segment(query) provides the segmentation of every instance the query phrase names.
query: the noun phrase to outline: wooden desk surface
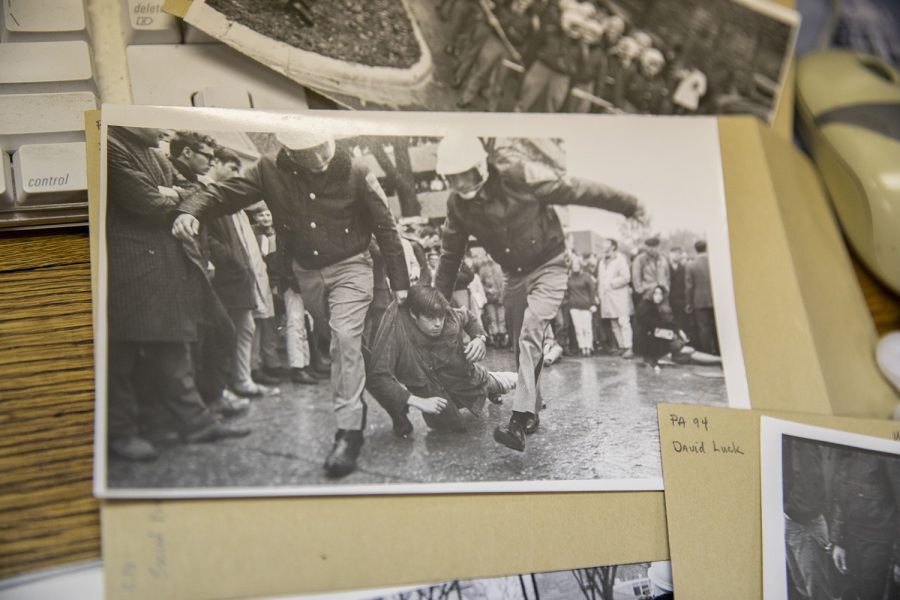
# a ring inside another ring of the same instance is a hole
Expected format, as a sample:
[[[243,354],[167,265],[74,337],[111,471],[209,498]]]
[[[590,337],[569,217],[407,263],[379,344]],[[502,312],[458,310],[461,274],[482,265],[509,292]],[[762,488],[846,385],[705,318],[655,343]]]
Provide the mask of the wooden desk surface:
[[[0,578],[31,570],[100,557],[98,503],[92,496],[93,374],[89,240],[86,230],[66,231],[4,234],[0,243],[0,440]],[[858,268],[857,274],[880,333],[900,328],[900,300],[875,283],[870,276]]]

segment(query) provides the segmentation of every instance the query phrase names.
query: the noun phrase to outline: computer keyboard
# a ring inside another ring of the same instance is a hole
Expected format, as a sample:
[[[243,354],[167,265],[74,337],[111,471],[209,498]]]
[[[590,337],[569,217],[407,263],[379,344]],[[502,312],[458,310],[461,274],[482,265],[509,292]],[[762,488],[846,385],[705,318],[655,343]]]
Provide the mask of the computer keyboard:
[[[103,102],[179,106],[207,106],[268,109],[288,111],[308,108],[305,88],[246,57],[162,11],[163,0],[1,0],[0,23],[0,228],[52,227],[87,223],[87,205],[83,114]]]

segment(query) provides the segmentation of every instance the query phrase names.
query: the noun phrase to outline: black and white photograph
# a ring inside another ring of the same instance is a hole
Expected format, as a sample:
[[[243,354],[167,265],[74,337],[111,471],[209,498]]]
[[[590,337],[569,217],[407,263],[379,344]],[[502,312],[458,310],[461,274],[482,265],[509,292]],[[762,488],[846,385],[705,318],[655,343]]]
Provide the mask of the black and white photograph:
[[[299,115],[218,109],[198,110],[106,106],[103,115],[102,193],[97,338],[96,493],[108,497],[152,497],[662,489],[656,410],[659,401],[748,408],[747,385],[737,326],[717,130],[714,119],[337,112]]]
[[[900,442],[799,424],[763,417],[761,422],[764,589],[766,599],[808,600],[887,600],[900,598]]]
[[[679,114],[752,114],[768,122],[777,107],[799,24],[797,13],[769,0],[423,0],[358,2],[354,0],[194,0],[185,21],[346,108],[454,111]]]
[[[660,600],[674,599],[671,566],[668,561],[599,566],[561,571],[521,574],[512,576],[446,581],[424,585],[340,592],[329,594],[301,595],[281,600],[414,600]]]

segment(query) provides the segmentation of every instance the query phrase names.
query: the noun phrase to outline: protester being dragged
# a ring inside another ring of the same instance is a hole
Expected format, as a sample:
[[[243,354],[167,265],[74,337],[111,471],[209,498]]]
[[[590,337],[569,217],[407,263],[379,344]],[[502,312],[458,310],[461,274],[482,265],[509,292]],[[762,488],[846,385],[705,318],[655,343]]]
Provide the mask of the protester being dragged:
[[[414,427],[407,414],[410,407],[419,411],[430,428],[460,432],[466,431],[461,409],[480,417],[485,399],[502,395],[515,387],[516,374],[509,372],[490,372],[478,363],[485,357],[485,333],[479,321],[465,308],[452,308],[438,290],[427,286],[413,285],[404,304],[394,303],[386,311],[376,337],[367,378],[367,389],[392,418],[394,433],[402,437],[409,435]]]

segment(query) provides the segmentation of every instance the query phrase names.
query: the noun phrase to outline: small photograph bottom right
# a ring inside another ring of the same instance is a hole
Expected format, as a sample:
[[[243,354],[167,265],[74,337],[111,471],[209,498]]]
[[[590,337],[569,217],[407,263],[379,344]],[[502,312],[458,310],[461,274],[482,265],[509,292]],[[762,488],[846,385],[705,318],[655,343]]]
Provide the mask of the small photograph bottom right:
[[[670,600],[674,598],[670,563],[666,561],[610,565],[568,570],[514,575],[502,577],[447,581],[424,585],[382,589],[361,590],[314,597],[323,600],[579,600]],[[311,598],[311,596],[300,596],[297,600]]]
[[[804,425],[763,417],[761,427],[761,462],[764,590],[766,599],[809,600],[900,600],[900,442]]]

